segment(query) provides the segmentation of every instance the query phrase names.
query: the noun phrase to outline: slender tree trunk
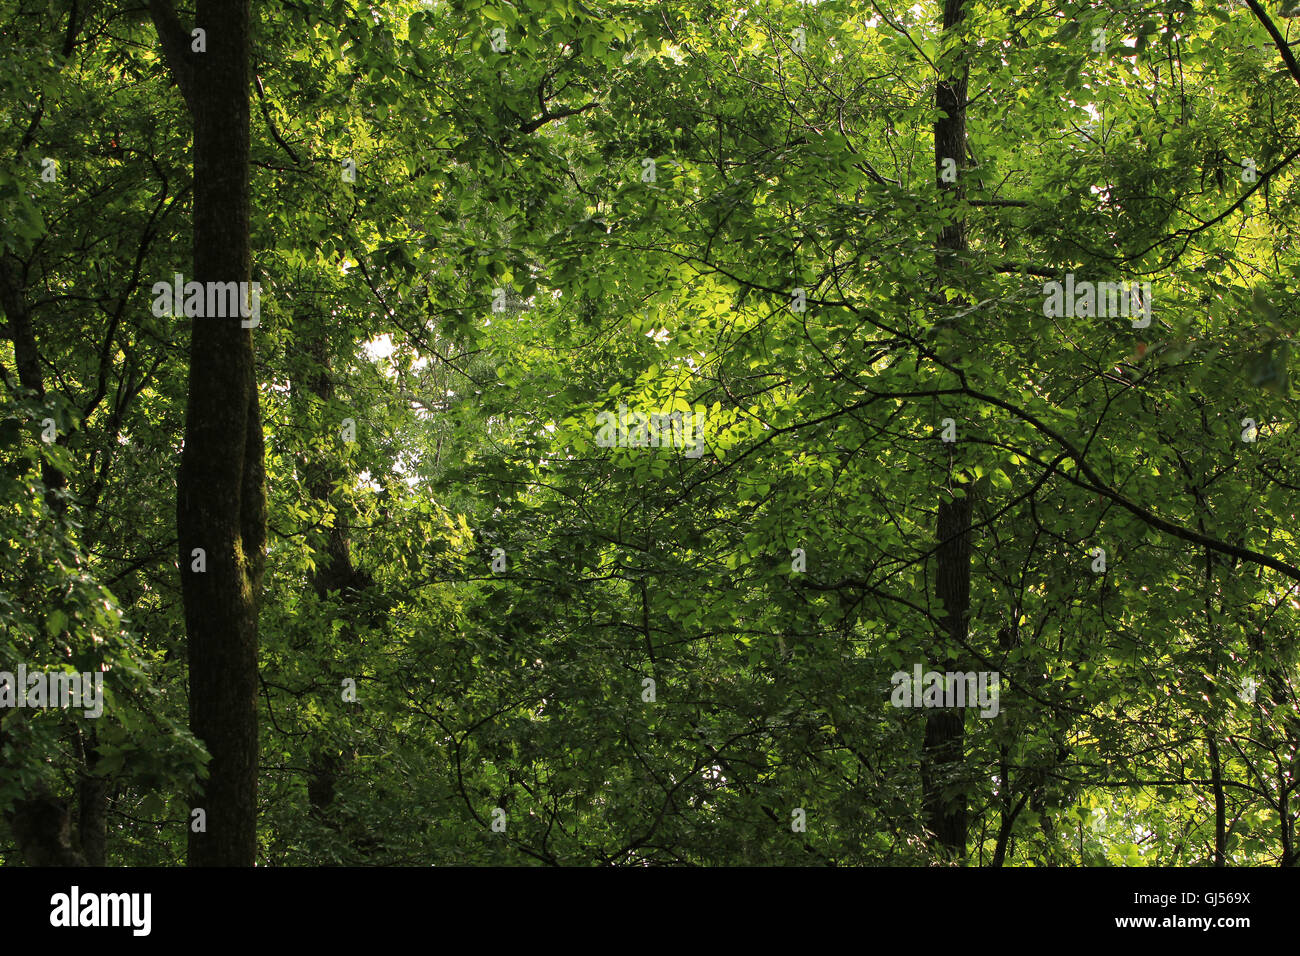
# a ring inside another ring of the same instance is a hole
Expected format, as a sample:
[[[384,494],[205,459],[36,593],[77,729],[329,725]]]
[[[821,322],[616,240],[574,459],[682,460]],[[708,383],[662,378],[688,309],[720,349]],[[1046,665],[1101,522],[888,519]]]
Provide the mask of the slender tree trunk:
[[[964,795],[944,795],[944,790],[961,771],[964,754],[964,708],[927,710],[921,769],[925,818],[936,848],[951,856],[962,856],[966,853],[967,811]],[[965,642],[969,606],[971,533],[971,497],[940,501],[938,519],[937,594],[945,609],[944,620],[946,635],[953,642]],[[943,672],[957,661],[949,657],[935,668]]]
[[[1215,838],[1214,867],[1226,867],[1226,810],[1221,761],[1218,746],[1212,729],[1207,738],[1210,762],[1211,778],[1215,809]]]
[[[935,847],[948,856],[965,856],[968,824],[965,796],[945,796],[943,790],[960,770],[964,755],[964,710],[935,709],[927,712],[921,768],[924,817]],[[969,610],[972,500],[968,492],[965,497],[939,500],[937,522],[937,595],[944,607],[946,636],[953,645],[965,644]],[[965,163],[965,132],[967,73],[964,55],[959,54],[950,75],[940,77],[936,92],[936,108],[941,111],[934,129],[936,178],[942,195],[961,190],[960,172]],[[939,276],[958,265],[955,258],[967,248],[964,221],[958,217],[942,228],[936,243],[936,260]],[[957,28],[963,16],[963,0],[946,0],[943,19],[944,32]],[[955,164],[959,174],[956,182],[944,182],[944,170],[951,167],[947,160]]]
[[[0,255],[0,304],[8,318],[8,335],[14,347],[16,369],[19,384],[38,400],[43,400],[46,394],[35,332],[28,307],[23,271],[17,259],[8,255]],[[64,504],[57,492],[67,487],[67,476],[47,461],[41,461],[41,479],[46,488],[47,501],[57,514],[64,513]],[[61,444],[66,442],[66,434],[60,433],[57,439]]]
[[[322,543],[316,550],[316,570],[312,577],[312,586],[321,600],[334,590],[343,606],[355,605],[359,592],[371,585],[370,577],[354,568],[351,556],[349,515],[339,507]],[[350,760],[327,745],[312,747],[307,760],[307,793],[312,810],[322,822],[338,831],[343,828],[332,816],[338,777],[348,769]],[[295,392],[327,404],[334,398],[333,371],[327,336],[304,317],[295,324],[304,331],[301,347],[314,363],[314,370],[302,385],[295,383]],[[336,459],[330,452],[312,448],[303,452],[297,463],[306,491],[321,504],[329,505],[336,481],[343,475]],[[353,621],[349,615],[342,631],[346,639],[355,640]]]
[[[77,786],[77,803],[78,809],[77,826],[78,840],[87,866],[106,866],[107,811],[108,801],[108,779],[92,775],[98,760],[96,733],[90,730],[77,734],[82,766],[82,770]]]
[[[42,782],[28,788],[6,816],[23,859],[31,866],[57,866],[84,865],[86,861],[73,838],[71,809]],[[8,320],[7,334],[13,343],[18,385],[39,401],[46,396],[38,346],[28,307],[22,265],[15,257],[0,254],[0,306]],[[63,514],[66,504],[58,493],[68,485],[66,475],[47,461],[41,461],[41,475],[46,491],[46,500],[54,514]],[[0,744],[4,743],[5,733],[0,727]],[[0,760],[0,772],[8,768]],[[66,435],[59,435],[60,441],[66,440]]]
[[[1030,791],[1025,791],[1017,803],[1012,786],[1010,763],[1010,747],[1004,744],[999,747],[999,794],[1001,806],[999,830],[990,866],[995,868],[1003,866],[1008,854],[1010,839],[1013,832],[1015,820],[1029,799]],[[999,630],[999,646],[1004,660],[1009,659],[1011,653],[1018,644],[1018,624],[1013,623]],[[1018,606],[1012,610],[1012,622],[1018,621],[1020,612]]]
[[[258,756],[257,689],[257,609],[262,576],[265,523],[263,443],[250,329],[242,328],[240,316],[192,318],[188,402],[178,485],[177,517],[181,579],[188,643],[191,729],[211,753],[206,784],[192,806],[205,812],[205,828],[192,816],[189,837],[190,865],[253,865],[256,858],[256,804]],[[251,276],[249,158],[250,0],[198,0],[196,29],[205,30],[206,51],[195,51],[190,32],[180,25],[167,0],[152,0],[150,7],[171,70],[189,105],[194,127],[194,280],[203,283],[249,282]],[[200,571],[194,555],[202,548],[206,567]]]

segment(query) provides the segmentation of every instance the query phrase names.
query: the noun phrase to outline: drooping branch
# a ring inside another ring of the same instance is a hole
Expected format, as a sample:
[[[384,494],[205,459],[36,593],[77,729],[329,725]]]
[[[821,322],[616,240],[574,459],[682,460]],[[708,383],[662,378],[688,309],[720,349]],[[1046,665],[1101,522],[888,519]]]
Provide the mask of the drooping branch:
[[[971,397],[1005,410],[1030,425],[1056,443],[1076,465],[1086,482],[1066,472],[1061,473],[1072,483],[1107,498],[1151,526],[1181,539],[1229,556],[1268,567],[1300,582],[1300,568],[1281,560],[1244,547],[1232,544],[1184,527],[1166,519],[1128,498],[1109,486],[1087,462],[1085,454],[1067,438],[1029,412],[995,396],[967,387],[964,391]]]

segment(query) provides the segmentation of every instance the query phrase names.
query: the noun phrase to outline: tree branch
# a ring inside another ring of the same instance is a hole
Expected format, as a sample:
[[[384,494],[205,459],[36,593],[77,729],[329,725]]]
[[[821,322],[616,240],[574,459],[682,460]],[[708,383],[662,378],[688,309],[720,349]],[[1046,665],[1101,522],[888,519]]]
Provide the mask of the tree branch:
[[[190,33],[180,21],[170,0],[149,0],[150,13],[162,46],[165,61],[191,112],[194,110],[194,68],[189,56]]]
[[[1257,0],[1247,0],[1247,4],[1272,38],[1288,70],[1296,81],[1300,84],[1300,67],[1283,36],[1261,5]]]
[[[579,114],[599,105],[596,101],[592,101],[580,107],[564,107],[552,112],[548,108],[544,108],[541,116],[521,125],[520,132],[524,134],[532,133],[547,123],[557,119]]]

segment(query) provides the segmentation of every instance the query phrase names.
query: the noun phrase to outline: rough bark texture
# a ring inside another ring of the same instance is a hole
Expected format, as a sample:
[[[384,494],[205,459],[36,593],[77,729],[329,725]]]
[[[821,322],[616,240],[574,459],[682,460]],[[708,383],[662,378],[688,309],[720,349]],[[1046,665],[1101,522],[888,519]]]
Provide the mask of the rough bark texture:
[[[966,850],[967,810],[964,796],[945,797],[942,789],[960,767],[964,753],[964,710],[933,710],[927,712],[921,768],[924,817],[936,848],[949,855],[963,856]],[[945,634],[954,645],[965,644],[969,611],[971,498],[939,501],[937,523],[937,596],[945,607]],[[957,66],[939,80],[936,91],[936,108],[941,111],[934,128],[936,179],[941,193],[960,190],[965,157],[967,72],[964,57],[959,57]],[[943,227],[936,242],[936,262],[941,280],[945,271],[955,267],[958,255],[967,249],[964,222],[958,217]],[[962,0],[945,0],[943,24],[945,31],[957,28],[963,16]],[[943,182],[944,159],[953,159],[959,171],[957,183]]]
[[[941,77],[936,88],[936,108],[943,112],[936,120],[934,130],[936,178],[941,192],[960,192],[962,187],[961,172],[965,166],[966,146],[966,109],[968,69],[963,51],[959,51],[957,64],[947,77]],[[941,267],[950,262],[954,255],[967,249],[964,220],[958,217],[942,229],[937,242],[937,256]],[[957,29],[963,16],[963,0],[946,0],[943,23],[944,31]],[[957,181],[949,183],[943,181],[942,174],[945,158],[954,160],[959,170]]]
[[[921,769],[925,819],[936,847],[951,856],[965,854],[968,819],[965,798],[957,795],[945,797],[943,789],[961,769],[964,753],[964,709],[956,708],[927,710]],[[936,592],[945,609],[944,622],[946,635],[953,643],[965,643],[970,599],[971,497],[940,501],[937,532],[938,539]],[[949,658],[935,663],[935,669],[941,672],[955,668],[956,658]]]
[[[42,785],[30,797],[15,802],[7,820],[24,859],[30,866],[85,866],[86,860],[72,842],[71,815],[65,802],[54,796]]]
[[[256,857],[257,731],[257,607],[262,575],[265,522],[263,443],[250,329],[242,328],[239,316],[192,318],[185,442],[179,470],[177,512],[180,566],[188,645],[191,728],[211,754],[208,780],[192,806],[206,810],[206,831],[189,833],[190,865],[253,865]],[[200,282],[248,282],[251,278],[249,160],[250,0],[198,0],[196,26],[206,31],[206,52],[195,53],[167,4],[156,0],[150,5],[169,65],[190,106],[194,127],[194,280]],[[206,571],[193,570],[195,548],[205,551]]]
[[[87,866],[106,866],[107,811],[108,803],[108,782],[105,778],[94,776],[93,772],[98,762],[97,735],[92,731],[86,731],[78,735],[78,740],[82,767],[77,786],[77,802],[78,808],[77,825],[78,841]]]

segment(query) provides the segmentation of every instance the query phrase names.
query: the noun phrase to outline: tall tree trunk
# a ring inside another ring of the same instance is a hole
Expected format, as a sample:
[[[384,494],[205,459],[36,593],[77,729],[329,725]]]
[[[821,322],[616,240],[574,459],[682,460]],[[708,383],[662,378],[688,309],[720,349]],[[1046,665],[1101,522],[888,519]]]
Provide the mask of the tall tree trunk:
[[[179,470],[177,512],[181,580],[188,642],[191,728],[211,754],[208,780],[192,807],[206,811],[206,828],[189,827],[190,865],[253,865],[256,857],[256,805],[258,754],[257,693],[257,609],[262,576],[265,527],[263,443],[250,329],[242,328],[239,316],[192,319],[185,441]],[[197,0],[197,27],[205,31],[206,51],[197,53],[167,0],[152,0],[150,7],[171,70],[188,102],[194,125],[194,280],[203,283],[248,282],[251,276],[249,160],[250,0]],[[196,571],[195,549],[205,552],[206,570]]]
[[[935,847],[948,856],[965,856],[968,820],[964,795],[945,796],[943,790],[961,766],[964,755],[964,711],[942,709],[927,712],[921,767],[924,817]],[[944,606],[945,635],[954,647],[965,643],[969,609],[972,500],[968,491],[964,497],[939,500],[937,520],[937,569],[936,594]],[[960,172],[965,164],[967,68],[963,50],[958,52],[950,75],[940,77],[936,91],[936,107],[940,112],[934,128],[936,178],[941,196],[961,190]],[[945,272],[959,266],[955,259],[967,248],[963,219],[956,218],[942,228],[936,243],[936,264],[941,283]],[[957,29],[963,15],[963,0],[945,0],[943,31]],[[944,170],[951,167],[948,160],[959,170],[956,182],[944,182]]]

